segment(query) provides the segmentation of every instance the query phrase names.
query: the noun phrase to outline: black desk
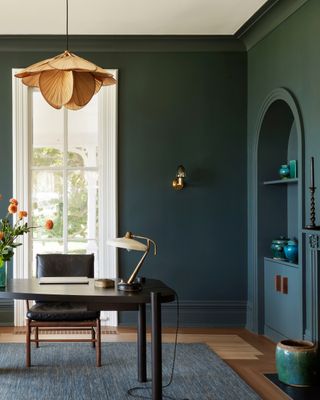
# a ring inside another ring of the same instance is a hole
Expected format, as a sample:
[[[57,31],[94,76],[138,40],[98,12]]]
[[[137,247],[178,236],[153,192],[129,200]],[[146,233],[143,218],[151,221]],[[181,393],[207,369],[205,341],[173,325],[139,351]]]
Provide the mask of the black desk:
[[[66,301],[87,303],[88,310],[102,310],[104,311],[113,310],[117,311],[138,310],[138,380],[145,383],[147,379],[146,362],[146,304],[151,303],[151,338],[152,360],[152,400],[162,400],[162,378],[161,307],[161,303],[172,302],[175,298],[175,292],[160,281],[151,279],[146,280],[141,291],[133,293],[127,292],[121,292],[116,289],[95,288],[93,279],[87,284],[40,285],[37,279],[15,279],[10,281],[6,289],[0,289],[0,298],[45,301]]]

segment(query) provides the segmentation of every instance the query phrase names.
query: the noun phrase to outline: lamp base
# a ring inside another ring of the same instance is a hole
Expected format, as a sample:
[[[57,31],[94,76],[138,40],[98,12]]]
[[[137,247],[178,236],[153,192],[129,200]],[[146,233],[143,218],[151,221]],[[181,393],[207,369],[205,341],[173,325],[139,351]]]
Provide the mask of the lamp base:
[[[123,291],[134,292],[139,291],[142,289],[142,285],[139,283],[138,282],[128,283],[122,281],[120,282],[119,282],[117,286],[118,290]]]

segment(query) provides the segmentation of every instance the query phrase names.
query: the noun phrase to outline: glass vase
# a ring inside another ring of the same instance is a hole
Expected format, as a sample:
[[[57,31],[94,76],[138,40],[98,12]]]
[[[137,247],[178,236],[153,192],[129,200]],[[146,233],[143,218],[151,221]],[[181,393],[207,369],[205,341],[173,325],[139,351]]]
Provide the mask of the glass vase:
[[[4,262],[3,266],[1,267],[0,268],[0,288],[6,288],[7,284],[7,262]]]

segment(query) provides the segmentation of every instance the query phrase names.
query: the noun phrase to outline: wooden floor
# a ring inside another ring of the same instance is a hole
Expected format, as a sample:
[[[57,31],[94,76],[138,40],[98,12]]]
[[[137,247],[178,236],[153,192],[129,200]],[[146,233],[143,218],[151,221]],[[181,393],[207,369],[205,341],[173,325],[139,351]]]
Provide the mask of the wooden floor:
[[[262,375],[265,373],[271,373],[275,372],[275,362],[274,357],[275,345],[265,337],[261,336],[255,335],[243,329],[207,329],[185,328],[180,330],[178,341],[181,343],[205,343],[211,348],[223,359],[264,399],[269,400],[288,400],[289,398]],[[103,327],[102,341],[107,342],[136,341],[136,332],[132,329]],[[0,343],[24,343],[24,328],[0,327]],[[163,342],[170,342],[174,341],[174,330],[164,329],[163,338]],[[56,337],[57,332],[45,331],[46,338]],[[85,334],[81,332],[76,332],[72,335],[79,338]],[[65,332],[66,337],[70,337],[70,333]]]

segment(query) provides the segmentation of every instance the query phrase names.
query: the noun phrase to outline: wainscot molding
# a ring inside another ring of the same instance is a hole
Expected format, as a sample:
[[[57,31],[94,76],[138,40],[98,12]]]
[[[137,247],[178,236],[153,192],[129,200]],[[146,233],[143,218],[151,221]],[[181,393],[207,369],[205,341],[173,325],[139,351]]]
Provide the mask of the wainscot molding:
[[[247,301],[180,301],[179,316],[180,314],[180,327],[245,327],[246,315]],[[163,326],[175,326],[176,322],[177,310],[176,303],[166,303],[162,305],[162,314]],[[131,326],[136,324],[136,316],[131,312],[123,312],[121,315],[119,326]],[[147,307],[147,320],[150,324],[150,307]]]
[[[137,35],[69,35],[70,49],[75,52],[112,52],[116,53],[123,52],[217,52],[221,51],[226,52],[245,52],[246,50],[243,43],[232,35],[175,35],[169,36],[159,35],[155,36]],[[0,52],[63,52],[65,48],[65,35],[0,35]]]
[[[251,49],[253,47],[294,13],[309,0],[269,0],[235,33],[235,37],[242,40],[247,50]]]

